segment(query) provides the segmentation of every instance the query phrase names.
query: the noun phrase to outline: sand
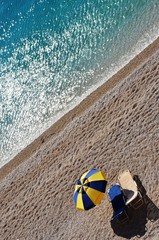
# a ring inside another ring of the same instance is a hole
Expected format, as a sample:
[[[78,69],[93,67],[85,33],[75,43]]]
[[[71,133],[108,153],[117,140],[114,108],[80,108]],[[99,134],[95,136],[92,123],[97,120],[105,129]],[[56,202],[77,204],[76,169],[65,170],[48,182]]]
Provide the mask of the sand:
[[[0,239],[17,240],[43,240],[92,239],[139,239],[158,239],[159,233],[159,38],[136,57],[127,65],[107,82],[89,96],[79,105],[67,114],[7,164],[0,169],[0,217]],[[84,172],[92,168],[102,169],[108,176],[107,190],[112,184],[117,182],[118,174],[128,168],[134,176],[143,194],[144,204],[140,209],[136,210],[129,209],[129,221],[123,225],[110,222],[112,210],[107,194],[99,205],[88,211],[76,211],[73,201],[73,194],[76,179]]]

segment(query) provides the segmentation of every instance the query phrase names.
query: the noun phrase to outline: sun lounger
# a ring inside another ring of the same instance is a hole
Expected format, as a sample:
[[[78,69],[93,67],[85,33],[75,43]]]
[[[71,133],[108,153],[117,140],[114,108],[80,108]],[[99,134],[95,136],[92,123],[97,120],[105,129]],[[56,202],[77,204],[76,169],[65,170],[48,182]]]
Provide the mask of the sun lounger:
[[[108,193],[113,209],[114,212],[111,220],[117,219],[118,221],[122,223],[128,220],[128,216],[126,210],[126,206],[124,197],[123,192],[122,192],[119,184],[114,184],[116,185],[112,185],[109,190]]]
[[[143,200],[140,192],[139,191],[136,183],[132,177],[132,176],[129,170],[127,170],[125,171],[119,175],[118,179],[121,187],[123,191],[124,195],[126,199],[126,205],[130,205],[129,204],[136,209],[143,205]]]

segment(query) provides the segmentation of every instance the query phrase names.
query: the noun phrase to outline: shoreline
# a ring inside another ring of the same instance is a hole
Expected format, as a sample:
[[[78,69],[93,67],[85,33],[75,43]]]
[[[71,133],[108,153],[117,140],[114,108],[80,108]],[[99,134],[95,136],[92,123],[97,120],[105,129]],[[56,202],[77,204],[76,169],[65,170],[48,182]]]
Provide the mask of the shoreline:
[[[45,143],[50,140],[53,136],[54,137],[60,133],[68,124],[83,113],[89,108],[105,94],[117,84],[122,80],[129,76],[131,74],[141,66],[146,61],[152,56],[156,53],[155,52],[159,49],[159,36],[155,41],[148,46],[141,52],[137,55],[127,64],[109,79],[104,84],[99,87],[84,99],[76,106],[71,110],[63,116],[49,128],[36,139],[26,147],[12,159],[0,168],[0,181],[4,178],[17,167],[22,163],[28,159],[42,146],[45,141]]]

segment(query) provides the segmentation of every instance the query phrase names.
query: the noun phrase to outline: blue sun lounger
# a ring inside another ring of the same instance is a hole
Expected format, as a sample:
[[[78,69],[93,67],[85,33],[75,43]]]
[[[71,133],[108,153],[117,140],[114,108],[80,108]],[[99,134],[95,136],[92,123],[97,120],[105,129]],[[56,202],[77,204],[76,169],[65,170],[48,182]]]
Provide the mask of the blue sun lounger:
[[[110,200],[111,203],[113,208],[114,213],[111,220],[117,219],[120,222],[125,222],[128,218],[128,216],[126,210],[126,206],[124,197],[123,192],[122,192],[119,184],[114,184],[116,185],[112,185],[109,190],[108,193]]]

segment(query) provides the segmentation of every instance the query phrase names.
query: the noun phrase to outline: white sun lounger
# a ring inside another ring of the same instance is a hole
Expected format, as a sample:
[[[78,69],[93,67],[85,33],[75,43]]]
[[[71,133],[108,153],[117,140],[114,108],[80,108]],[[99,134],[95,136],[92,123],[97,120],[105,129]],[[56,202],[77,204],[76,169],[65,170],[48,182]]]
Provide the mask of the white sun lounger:
[[[129,204],[136,209],[143,205],[143,201],[142,196],[138,189],[136,182],[133,179],[131,174],[129,170],[127,170],[125,171],[119,175],[118,179],[121,187],[123,191],[124,195],[126,199],[126,205],[130,205]]]

